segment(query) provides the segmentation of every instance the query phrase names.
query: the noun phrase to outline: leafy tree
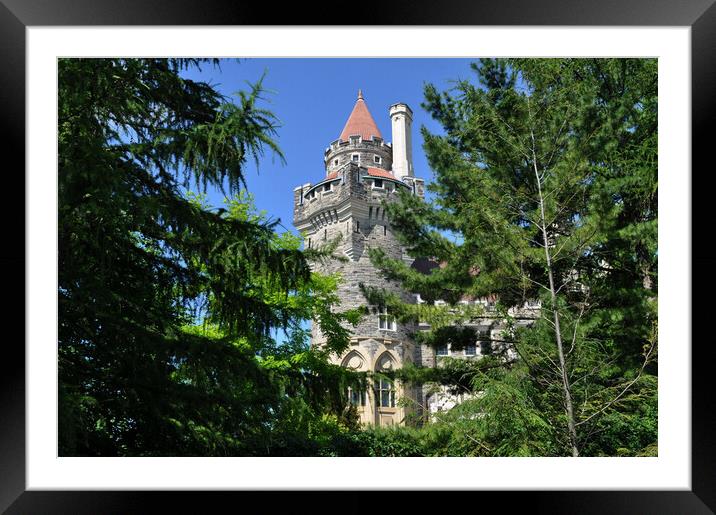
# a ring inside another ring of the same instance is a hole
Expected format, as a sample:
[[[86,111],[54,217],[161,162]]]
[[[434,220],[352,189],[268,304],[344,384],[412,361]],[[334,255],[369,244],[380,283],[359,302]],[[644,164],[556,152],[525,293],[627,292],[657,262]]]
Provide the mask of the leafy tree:
[[[305,435],[297,443],[292,427],[304,428],[331,414],[339,422],[345,417],[344,385],[355,380],[338,367],[330,367],[322,354],[309,350],[300,320],[315,318],[329,338],[328,351],[340,351],[347,343],[348,331],[340,324],[356,317],[331,312],[333,279],[313,275],[296,239],[275,234],[276,224],[253,212],[249,198],[240,195],[219,210],[208,209],[200,196],[184,194],[187,187],[212,188],[239,194],[247,162],[259,160],[267,150],[283,159],[275,140],[276,121],[272,114],[258,107],[262,89],[260,81],[231,101],[207,84],[182,78],[182,70],[208,64],[194,59],[61,59],[58,64],[59,233],[59,447],[61,455],[258,455],[298,452],[297,447],[312,448]],[[280,344],[275,337],[277,329],[287,332],[286,342]]]
[[[421,202],[403,193],[400,203],[386,205],[394,227],[413,256],[438,260],[442,265],[425,276],[376,250],[371,257],[385,272],[428,301],[442,299],[451,304],[442,311],[455,313],[459,299],[496,294],[507,325],[504,342],[519,359],[502,359],[505,366],[474,374],[474,391],[481,395],[456,413],[474,410],[467,418],[484,446],[499,455],[568,453],[575,456],[585,449],[592,454],[637,453],[655,442],[655,409],[641,410],[644,404],[655,406],[656,343],[657,227],[656,121],[657,117],[656,61],[647,59],[484,59],[472,65],[479,83],[461,80],[451,92],[440,92],[432,85],[425,86],[425,108],[442,124],[445,134],[435,135],[422,128],[428,160],[435,173],[434,200]],[[542,299],[541,317],[528,329],[518,328],[506,309],[531,299]],[[438,326],[425,339],[434,343],[466,337]],[[650,428],[634,439],[608,424],[629,424]],[[521,419],[527,422],[515,432],[499,433]],[[413,308],[399,306],[396,300],[391,308],[409,314]],[[532,433],[541,435],[538,442],[531,441]]]

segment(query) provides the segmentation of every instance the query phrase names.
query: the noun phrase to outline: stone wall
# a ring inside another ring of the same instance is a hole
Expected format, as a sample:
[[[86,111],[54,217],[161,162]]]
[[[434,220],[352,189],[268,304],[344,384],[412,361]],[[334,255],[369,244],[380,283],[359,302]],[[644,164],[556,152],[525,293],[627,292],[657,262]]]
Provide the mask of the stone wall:
[[[349,162],[337,169],[338,176],[313,185],[307,184],[294,189],[294,224],[303,235],[306,247],[317,248],[339,239],[337,252],[346,258],[314,263],[313,269],[324,274],[335,273],[340,275],[337,295],[341,301],[337,311],[367,306],[367,302],[359,285],[381,288],[397,294],[407,302],[415,302],[415,296],[404,292],[398,283],[386,280],[371,263],[368,252],[372,248],[379,248],[392,258],[405,259],[404,250],[393,233],[382,202],[391,202],[397,198],[396,189],[409,187],[399,181],[382,178],[383,186],[378,188],[365,167]],[[347,353],[333,358],[334,363],[366,371],[377,371],[401,367],[406,363],[420,363],[422,358],[411,337],[418,330],[415,324],[400,324],[396,319],[394,328],[381,328],[381,313],[374,305],[356,327],[349,327],[354,335]],[[377,390],[368,393],[367,405],[359,410],[362,422],[382,425],[402,422],[412,409],[379,406]],[[321,346],[326,340],[315,323],[312,330],[312,345]],[[416,400],[415,389],[396,385],[398,396]]]
[[[380,168],[387,171],[391,170],[393,161],[392,156],[392,147],[379,138],[375,138],[372,140],[363,140],[358,137],[353,137],[348,141],[334,141],[324,154],[324,163],[327,174],[337,170],[349,163],[353,163],[352,154],[359,154],[359,166]],[[375,162],[375,156],[380,157],[380,163]]]

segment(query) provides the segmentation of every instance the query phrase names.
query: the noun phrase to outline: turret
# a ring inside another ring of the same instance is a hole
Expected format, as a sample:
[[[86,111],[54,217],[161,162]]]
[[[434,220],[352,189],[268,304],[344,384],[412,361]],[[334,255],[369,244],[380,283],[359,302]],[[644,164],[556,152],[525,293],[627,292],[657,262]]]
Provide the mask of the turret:
[[[392,157],[393,159],[392,170],[395,176],[399,179],[406,177],[413,177],[414,175],[412,160],[412,141],[411,134],[412,118],[413,114],[411,109],[405,103],[396,103],[390,107],[390,114],[392,125]]]
[[[412,176],[412,167],[408,161],[410,145],[409,126],[401,132],[404,178],[394,175],[392,146],[384,141],[360,91],[357,99],[339,137],[329,145],[324,154],[325,175],[317,183],[305,183],[294,189],[294,225],[303,236],[306,248],[317,248],[336,242],[335,253],[340,259],[318,260],[311,265],[314,270],[326,274],[339,274],[337,293],[340,302],[335,309],[344,310],[365,306],[367,301],[360,289],[361,285],[384,289],[408,302],[414,302],[414,296],[404,291],[397,282],[386,279],[370,260],[370,249],[380,249],[393,259],[401,259],[409,266],[413,261],[393,232],[386,204],[396,201],[400,191],[422,196],[423,181]],[[352,334],[349,349],[341,355],[330,358],[333,363],[362,371],[384,371],[400,368],[408,363],[422,363],[422,349],[411,339],[417,328],[413,322],[401,322],[384,306],[372,305],[358,324],[349,328]],[[380,425],[401,424],[411,409],[398,404],[396,400],[404,396],[418,402],[416,391],[407,385],[380,380],[365,392],[348,392],[363,423]],[[312,346],[321,347],[326,343],[326,337],[314,323],[311,340]],[[407,115],[412,118],[409,108],[403,104],[397,104],[403,126]]]
[[[385,142],[369,110],[361,91],[359,89],[357,99],[351,112],[338,139],[332,142],[325,152],[324,161],[327,177],[350,163],[367,168],[378,168],[390,172],[392,165],[392,147]]]

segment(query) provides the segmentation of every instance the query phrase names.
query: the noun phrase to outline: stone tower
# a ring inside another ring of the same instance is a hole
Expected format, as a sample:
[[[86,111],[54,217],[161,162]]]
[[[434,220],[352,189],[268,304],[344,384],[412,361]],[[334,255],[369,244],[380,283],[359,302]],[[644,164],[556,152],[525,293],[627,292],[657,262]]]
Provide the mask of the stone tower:
[[[385,142],[359,90],[355,105],[338,139],[330,143],[324,154],[325,176],[315,184],[307,183],[294,189],[294,225],[303,235],[306,247],[317,247],[340,237],[338,251],[346,256],[346,260],[314,265],[317,272],[341,274],[338,294],[341,301],[340,310],[366,305],[367,301],[359,289],[359,283],[393,291],[409,302],[415,302],[415,296],[403,291],[398,284],[385,280],[370,262],[368,252],[369,248],[381,248],[391,257],[413,263],[393,234],[383,203],[396,200],[396,191],[404,190],[423,197],[424,181],[413,174],[411,134],[412,112],[406,104],[398,103],[390,107],[393,144]],[[389,313],[371,305],[370,312],[353,331],[350,348],[341,356],[335,358],[335,363],[361,371],[378,371],[399,368],[408,363],[425,363],[428,359],[410,337],[418,327],[399,324]],[[398,399],[406,397],[419,405],[422,401],[422,392],[379,380],[366,392],[348,392],[364,424],[380,425],[402,424],[412,408],[399,405]],[[315,323],[312,332],[312,345],[321,346],[325,341]]]

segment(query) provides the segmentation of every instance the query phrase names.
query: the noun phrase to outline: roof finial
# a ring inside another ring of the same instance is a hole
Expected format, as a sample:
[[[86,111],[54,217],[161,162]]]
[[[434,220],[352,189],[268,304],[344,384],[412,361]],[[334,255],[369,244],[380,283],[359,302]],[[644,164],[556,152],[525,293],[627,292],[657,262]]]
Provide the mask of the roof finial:
[[[358,91],[358,100],[363,100],[362,90],[360,88]]]

